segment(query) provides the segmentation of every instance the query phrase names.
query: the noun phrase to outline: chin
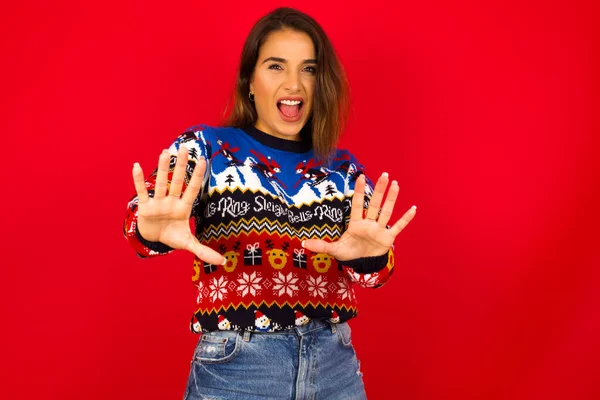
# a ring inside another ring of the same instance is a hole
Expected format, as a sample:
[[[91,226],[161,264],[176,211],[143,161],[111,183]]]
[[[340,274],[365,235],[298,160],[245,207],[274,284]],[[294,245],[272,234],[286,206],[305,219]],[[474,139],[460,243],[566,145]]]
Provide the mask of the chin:
[[[293,137],[297,137],[307,121],[300,121],[296,123],[278,123],[276,126],[277,132],[282,136],[291,138]]]

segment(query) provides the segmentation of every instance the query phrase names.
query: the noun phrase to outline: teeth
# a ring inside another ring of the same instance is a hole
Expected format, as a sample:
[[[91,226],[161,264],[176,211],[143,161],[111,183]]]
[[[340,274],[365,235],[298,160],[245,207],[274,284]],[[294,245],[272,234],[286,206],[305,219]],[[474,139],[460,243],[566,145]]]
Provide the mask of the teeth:
[[[280,103],[287,105],[293,106],[294,105],[298,105],[302,102],[297,100],[296,101],[288,100],[281,100]]]

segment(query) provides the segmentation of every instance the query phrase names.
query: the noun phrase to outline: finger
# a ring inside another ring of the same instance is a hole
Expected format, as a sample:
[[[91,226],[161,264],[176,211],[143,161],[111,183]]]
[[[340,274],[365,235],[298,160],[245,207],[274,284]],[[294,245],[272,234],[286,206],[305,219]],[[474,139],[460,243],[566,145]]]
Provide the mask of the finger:
[[[188,158],[188,152],[185,147],[181,146],[177,154],[177,160],[176,164],[169,189],[169,196],[180,198],[182,191],[187,164]]]
[[[167,186],[168,175],[170,156],[168,150],[163,150],[159,157],[159,160],[155,185],[154,198],[164,198],[166,194]]]
[[[379,215],[378,224],[383,227],[386,227],[391,217],[398,196],[399,190],[398,183],[394,180],[391,184],[387,194],[386,199]]]
[[[190,182],[187,187],[183,195],[183,200],[188,206],[192,207],[197,196],[202,186],[203,179],[206,166],[206,162],[204,158],[200,157],[194,169]]]
[[[380,177],[377,182],[370,200],[366,215],[366,219],[377,220],[380,212],[382,200],[386,190],[388,183],[388,175],[385,171]]]
[[[188,243],[187,250],[193,253],[201,260],[207,263],[215,265],[224,265],[227,261],[225,257],[211,248],[200,243],[194,236]]]
[[[357,179],[355,183],[354,192],[352,200],[351,208],[350,221],[358,220],[362,220],[363,218],[364,198],[365,178],[364,174],[361,174]]]
[[[144,204],[148,202],[149,197],[144,178],[143,170],[137,161],[134,165],[132,172],[135,187],[138,198],[138,204]]]
[[[416,206],[413,205],[394,225],[390,228],[390,232],[394,237],[400,233],[408,224],[414,217],[416,214]]]
[[[302,242],[302,247],[315,253],[323,253],[328,254],[335,257],[335,251],[336,247],[335,242],[327,242],[323,240],[317,239],[308,239],[303,241]]]

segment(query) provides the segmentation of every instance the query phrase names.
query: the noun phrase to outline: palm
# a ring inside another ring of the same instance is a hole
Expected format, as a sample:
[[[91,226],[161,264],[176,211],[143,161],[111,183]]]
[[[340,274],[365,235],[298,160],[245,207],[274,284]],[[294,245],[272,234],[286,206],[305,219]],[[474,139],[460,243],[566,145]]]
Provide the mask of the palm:
[[[350,222],[348,228],[337,242],[334,242],[336,245],[334,257],[340,260],[348,260],[368,256],[375,256],[385,254],[394,242],[394,238],[385,227],[379,226],[376,221],[363,219],[359,221]]]
[[[312,251],[327,253],[339,260],[343,261],[366,257],[379,256],[387,253],[399,232],[410,222],[416,213],[415,207],[408,210],[391,228],[387,224],[391,216],[397,197],[399,189],[397,183],[393,180],[382,208],[381,204],[388,184],[387,174],[383,174],[377,182],[369,206],[364,216],[362,207],[364,199],[365,178],[362,174],[356,182],[349,225],[339,240],[330,243],[314,239],[305,241],[305,247]]]
[[[155,227],[150,232],[146,231],[142,234],[142,228],[139,228],[143,237],[153,241],[158,241],[176,249],[184,249],[189,246],[189,242],[193,236],[190,228],[189,221],[191,213],[191,207],[186,204],[180,199],[176,199],[170,196],[159,199],[150,198],[147,204],[140,204],[138,207],[138,227]]]
[[[200,259],[212,264],[220,264],[224,263],[224,257],[215,251],[199,243],[192,233],[190,227],[190,218],[193,205],[201,187],[206,164],[203,159],[199,160],[195,167],[187,188],[183,192],[183,187],[188,157],[188,152],[184,147],[180,147],[171,182],[168,181],[169,163],[170,156],[166,150],[160,155],[155,187],[154,196],[150,198],[145,184],[143,172],[140,166],[136,164],[133,170],[134,181],[138,198],[138,207],[137,224],[139,232],[144,239],[154,242],[160,242],[175,249],[184,249],[194,253]]]

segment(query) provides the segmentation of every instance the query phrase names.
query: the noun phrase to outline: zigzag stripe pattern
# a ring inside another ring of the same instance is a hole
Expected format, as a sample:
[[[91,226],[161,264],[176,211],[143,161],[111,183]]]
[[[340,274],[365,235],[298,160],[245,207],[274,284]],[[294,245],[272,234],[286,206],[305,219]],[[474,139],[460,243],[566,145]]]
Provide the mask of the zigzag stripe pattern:
[[[276,234],[283,238],[283,237],[299,239],[305,239],[315,237],[332,240],[339,238],[343,232],[340,226],[326,224],[322,225],[303,226],[298,229],[293,227],[288,223],[282,223],[278,221],[273,221],[266,218],[259,219],[255,217],[248,219],[240,219],[239,221],[222,224],[205,226],[203,230],[203,239],[209,242],[212,240],[217,240],[223,237],[228,237],[234,234],[238,234],[242,232],[246,234],[268,232],[271,234]]]
[[[340,309],[344,309],[352,313],[358,309],[354,306],[342,305],[330,302],[326,303],[308,301],[304,303],[298,301],[294,303],[287,301],[281,303],[277,301],[268,302],[266,301],[257,302],[253,301],[249,303],[229,304],[225,307],[224,306],[218,307],[214,307],[210,309],[201,308],[197,309],[196,314],[206,315],[232,309],[238,310],[241,306],[246,310],[253,306],[257,308],[264,304],[270,308],[274,305],[277,305],[280,309],[287,305],[288,307],[294,308],[299,306],[305,308],[310,305],[316,308],[319,306],[322,307],[336,307]]]

